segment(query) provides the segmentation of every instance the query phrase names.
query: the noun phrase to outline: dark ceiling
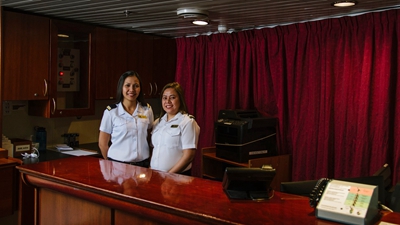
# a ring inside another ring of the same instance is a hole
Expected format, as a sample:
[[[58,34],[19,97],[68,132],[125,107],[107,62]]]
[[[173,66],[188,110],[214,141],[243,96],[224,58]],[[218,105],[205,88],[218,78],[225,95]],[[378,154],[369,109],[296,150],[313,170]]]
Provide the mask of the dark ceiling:
[[[358,4],[352,7],[336,7],[330,6],[333,1],[323,0],[217,0],[192,1],[188,0],[64,0],[2,0],[1,5],[7,7],[49,16],[80,21],[105,26],[171,37],[206,35],[218,33],[218,25],[225,26],[228,33],[251,29],[255,29],[302,22],[353,15],[377,11],[396,9],[400,8],[400,0],[358,0]],[[191,19],[184,19],[177,15],[177,9],[195,9],[207,11],[210,24],[205,26],[199,26],[191,24]]]

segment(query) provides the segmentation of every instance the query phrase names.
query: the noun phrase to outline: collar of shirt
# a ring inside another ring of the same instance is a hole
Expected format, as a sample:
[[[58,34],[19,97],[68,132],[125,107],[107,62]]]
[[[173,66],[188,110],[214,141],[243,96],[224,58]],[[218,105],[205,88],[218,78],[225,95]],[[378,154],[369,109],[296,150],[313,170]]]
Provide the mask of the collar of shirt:
[[[144,110],[141,106],[139,102],[137,102],[136,108],[133,114],[131,115],[133,116],[137,116],[139,114],[144,114]],[[119,115],[129,114],[125,111],[125,110],[121,101],[119,104],[118,102],[118,111]]]
[[[182,115],[183,116],[181,112],[178,112],[171,120],[167,121],[167,116],[169,115],[165,114],[162,118],[162,121],[165,123],[169,123],[179,119]]]

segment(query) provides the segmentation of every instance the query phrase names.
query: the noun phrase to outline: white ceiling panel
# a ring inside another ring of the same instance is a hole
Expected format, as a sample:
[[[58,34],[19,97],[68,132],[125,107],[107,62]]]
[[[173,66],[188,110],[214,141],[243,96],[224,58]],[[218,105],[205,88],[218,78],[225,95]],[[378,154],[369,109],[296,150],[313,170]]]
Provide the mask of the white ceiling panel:
[[[333,1],[323,0],[208,0],[203,1],[181,0],[1,0],[1,6],[58,18],[75,20],[98,25],[170,37],[192,36],[218,33],[218,25],[225,25],[228,31],[232,32],[263,27],[270,27],[295,23],[325,19],[385,10],[396,9],[400,8],[400,0],[358,0],[358,4],[352,7],[342,8],[330,6]],[[191,20],[178,17],[177,8],[196,8],[208,12],[209,25],[203,26],[192,25]],[[130,12],[127,17],[126,11]]]

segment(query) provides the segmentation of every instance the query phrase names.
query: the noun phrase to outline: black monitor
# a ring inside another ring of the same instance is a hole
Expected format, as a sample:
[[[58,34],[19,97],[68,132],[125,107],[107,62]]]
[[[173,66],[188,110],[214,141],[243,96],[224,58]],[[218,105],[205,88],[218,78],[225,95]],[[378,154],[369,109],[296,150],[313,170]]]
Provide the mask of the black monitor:
[[[245,200],[265,200],[271,198],[271,189],[270,185],[276,173],[275,169],[271,168],[256,168],[234,167],[226,167],[224,175],[222,185],[224,191],[230,199]]]

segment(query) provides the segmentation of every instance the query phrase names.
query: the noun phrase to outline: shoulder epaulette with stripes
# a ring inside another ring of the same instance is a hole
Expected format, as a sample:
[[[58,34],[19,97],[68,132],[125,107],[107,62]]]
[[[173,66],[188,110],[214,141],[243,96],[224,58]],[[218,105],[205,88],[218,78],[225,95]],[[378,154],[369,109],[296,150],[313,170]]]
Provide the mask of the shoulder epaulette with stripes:
[[[109,105],[106,107],[109,112],[110,110],[115,108],[118,106],[116,104],[112,104],[110,105]]]

